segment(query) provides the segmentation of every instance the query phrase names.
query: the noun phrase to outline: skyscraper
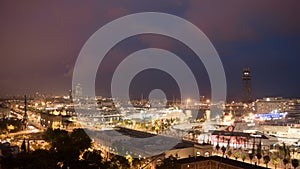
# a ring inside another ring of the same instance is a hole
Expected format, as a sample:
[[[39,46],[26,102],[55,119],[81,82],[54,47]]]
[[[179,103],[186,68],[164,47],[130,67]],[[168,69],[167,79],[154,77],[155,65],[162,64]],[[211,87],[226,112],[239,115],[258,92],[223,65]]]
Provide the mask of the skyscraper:
[[[83,94],[82,93],[82,88],[80,84],[77,84],[75,87],[75,98],[79,99],[80,98],[81,98]]]
[[[252,102],[252,97],[251,93],[252,91],[251,84],[251,80],[250,69],[247,67],[243,69],[242,79],[243,83],[243,100],[245,103],[249,103]]]

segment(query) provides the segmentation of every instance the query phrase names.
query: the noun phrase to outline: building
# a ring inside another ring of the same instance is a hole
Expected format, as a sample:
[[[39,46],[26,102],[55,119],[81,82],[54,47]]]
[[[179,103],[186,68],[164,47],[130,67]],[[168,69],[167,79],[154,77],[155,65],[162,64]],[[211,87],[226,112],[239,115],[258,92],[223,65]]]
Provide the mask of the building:
[[[46,111],[42,113],[41,114],[41,118],[40,123],[43,127],[56,129],[57,128],[65,128],[67,129],[69,127],[79,127],[79,125],[76,119],[76,114],[74,110],[53,110],[51,111]]]
[[[226,158],[224,158],[217,156],[212,156],[208,157],[198,156],[200,157],[192,158],[188,158],[179,160],[180,169],[254,169],[252,168],[259,169],[265,169],[267,168],[263,167],[246,163],[239,161]]]
[[[114,99],[110,98],[101,98],[103,99],[98,99],[97,102],[99,108],[103,110],[111,111],[115,111],[116,109],[114,101]]]
[[[82,90],[82,86],[79,84],[78,83],[75,87],[75,94],[74,92],[75,99],[79,99],[82,98],[83,94]]]
[[[218,143],[221,148],[223,146],[228,147],[228,143],[231,148],[239,149],[237,148],[242,148],[245,150],[251,150],[254,145],[255,149],[260,142],[262,145],[262,150],[266,151],[270,149],[271,144],[274,144],[273,139],[271,142],[270,139],[264,134],[259,132],[253,133],[255,134],[242,132],[228,131],[220,131],[216,130],[212,132],[211,137],[211,142],[215,147]]]
[[[200,157],[208,157],[212,156],[213,148],[214,147],[210,144],[205,143],[201,144],[196,143],[194,142],[183,140],[181,142],[177,144],[171,149],[163,153],[152,157],[152,161],[149,165],[150,168],[152,169],[157,168],[155,167],[162,164],[163,159],[171,157],[175,157],[178,160],[194,158],[193,159]]]
[[[240,102],[234,102],[234,101],[230,103],[226,103],[223,111],[225,117],[225,115],[228,115],[230,114],[235,117],[240,117],[248,113],[252,112],[252,106],[249,104],[244,103]]]
[[[297,126],[285,126],[267,125],[261,125],[258,129],[259,132],[263,132],[263,133],[271,135],[282,138],[289,138],[300,139],[300,128]]]
[[[256,113],[265,114],[270,113],[287,112],[287,116],[285,119],[287,123],[291,124],[300,124],[300,99],[293,99],[278,97],[265,97],[267,98],[257,99],[255,103],[255,107]]]
[[[244,67],[242,76],[243,86],[243,101],[246,103],[251,103],[252,101],[252,94],[251,79],[250,70],[249,68],[245,68]]]
[[[212,155],[213,147],[211,144],[205,144],[207,143],[201,144],[199,144],[197,143],[184,140],[180,143],[179,143],[171,149],[165,152],[165,158],[167,158],[171,156],[178,158],[176,159],[181,159],[193,157],[203,156],[208,157]]]
[[[281,97],[265,97],[267,98],[257,99],[255,103],[255,108],[257,113],[269,113],[274,111],[283,112],[287,111],[289,108],[290,99],[286,99]]]
[[[288,102],[288,109],[287,113],[288,111],[287,121],[293,123],[300,124],[300,99],[293,99]]]

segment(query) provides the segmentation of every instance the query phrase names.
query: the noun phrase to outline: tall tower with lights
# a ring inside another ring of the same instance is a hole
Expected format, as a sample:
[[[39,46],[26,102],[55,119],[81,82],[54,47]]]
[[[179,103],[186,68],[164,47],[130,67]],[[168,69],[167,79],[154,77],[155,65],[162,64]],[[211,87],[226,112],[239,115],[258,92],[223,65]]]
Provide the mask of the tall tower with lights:
[[[251,91],[252,93],[251,82],[251,78],[250,69],[247,67],[243,69],[242,79],[243,83],[243,100],[245,103],[249,103],[252,102],[252,98]]]
[[[82,90],[82,86],[79,84],[78,83],[75,87],[75,98],[79,99],[82,98],[83,95]]]

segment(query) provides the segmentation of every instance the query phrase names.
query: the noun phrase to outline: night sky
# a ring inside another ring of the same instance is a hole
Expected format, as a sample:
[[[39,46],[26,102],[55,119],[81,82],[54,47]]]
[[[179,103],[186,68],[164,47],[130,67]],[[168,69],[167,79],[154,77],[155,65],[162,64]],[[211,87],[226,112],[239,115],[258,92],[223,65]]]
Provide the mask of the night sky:
[[[92,34],[107,23],[122,16],[139,12],[162,12],[172,14],[183,18],[193,23],[207,35],[218,52],[223,64],[226,74],[229,100],[242,97],[242,87],[241,76],[243,67],[250,67],[253,78],[252,82],[254,98],[268,96],[300,97],[300,77],[299,73],[300,61],[300,1],[255,0],[251,1],[201,1],[177,0],[155,1],[138,0],[106,1],[99,0],[93,1],[74,0],[70,1],[19,1],[1,0],[0,5],[0,54],[1,58],[0,65],[0,96],[29,94],[37,92],[51,94],[66,94],[72,88],[72,72],[77,57],[83,45]],[[141,35],[124,40],[112,49],[105,58],[105,62],[98,71],[96,83],[96,90],[99,95],[108,95],[110,80],[115,68],[121,60],[131,53],[137,50],[150,47],[157,47],[172,51],[180,56],[192,68],[199,83],[200,93],[209,97],[210,93],[210,86],[205,69],[201,63],[195,63],[192,58],[193,53],[177,41],[167,37],[152,35]],[[176,85],[168,85],[174,80],[166,75],[155,72],[141,72],[133,82],[133,93],[149,87],[153,81],[163,81],[161,85],[155,84],[156,87],[172,89],[176,90]]]

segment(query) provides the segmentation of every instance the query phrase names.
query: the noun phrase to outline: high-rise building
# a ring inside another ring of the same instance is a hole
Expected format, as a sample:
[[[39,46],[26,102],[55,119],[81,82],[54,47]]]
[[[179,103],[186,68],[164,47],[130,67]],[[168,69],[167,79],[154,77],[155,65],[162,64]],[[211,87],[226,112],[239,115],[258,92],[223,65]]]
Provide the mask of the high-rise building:
[[[289,105],[290,99],[288,99],[280,97],[265,97],[267,98],[257,99],[255,103],[256,111],[258,113],[268,113],[276,111],[277,112],[284,112],[288,110],[289,109]]]
[[[291,122],[299,124],[300,122],[300,99],[293,99],[291,100],[290,100],[288,104],[289,108],[287,112],[288,112],[288,121]]]
[[[75,87],[75,93],[74,94],[75,98],[79,99],[80,98],[82,97],[83,93],[82,92],[82,88],[80,84],[77,84]]]
[[[68,92],[68,96],[71,101],[72,101],[73,97],[72,90],[69,90]]]
[[[244,67],[242,76],[243,86],[243,101],[246,103],[251,103],[252,101],[252,97],[251,93],[252,91],[251,84],[251,80],[250,69],[249,68],[245,68]]]

